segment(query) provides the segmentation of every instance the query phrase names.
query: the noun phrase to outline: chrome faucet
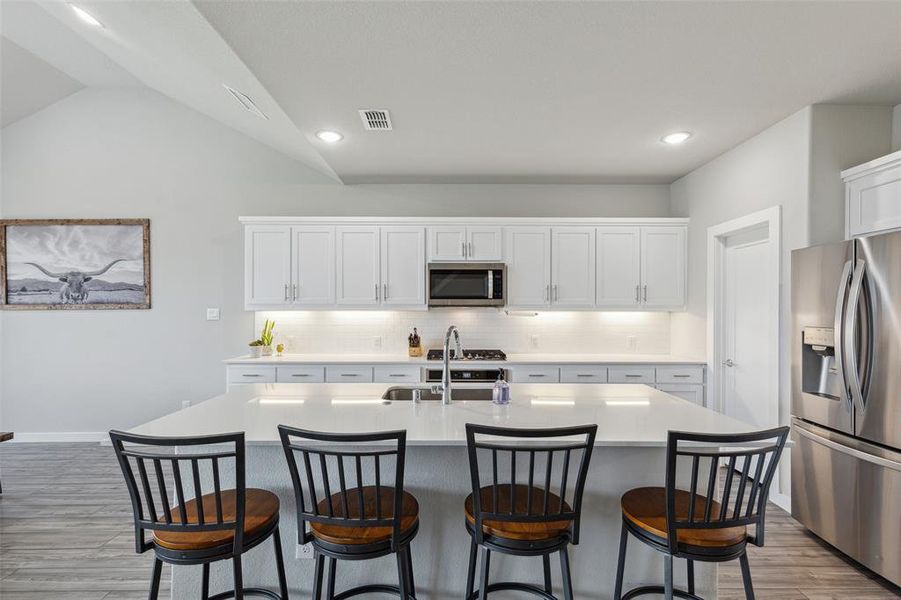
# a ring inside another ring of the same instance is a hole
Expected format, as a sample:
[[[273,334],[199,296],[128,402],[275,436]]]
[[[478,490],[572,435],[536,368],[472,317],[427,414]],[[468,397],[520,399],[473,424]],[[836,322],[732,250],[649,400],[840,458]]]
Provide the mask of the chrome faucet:
[[[447,405],[451,404],[452,400],[452,381],[449,362],[450,360],[450,342],[451,334],[453,334],[455,342],[455,359],[459,360],[463,358],[463,354],[458,329],[454,324],[447,329],[443,351],[443,365],[441,386],[436,386],[435,391],[440,391],[442,395],[442,404]]]

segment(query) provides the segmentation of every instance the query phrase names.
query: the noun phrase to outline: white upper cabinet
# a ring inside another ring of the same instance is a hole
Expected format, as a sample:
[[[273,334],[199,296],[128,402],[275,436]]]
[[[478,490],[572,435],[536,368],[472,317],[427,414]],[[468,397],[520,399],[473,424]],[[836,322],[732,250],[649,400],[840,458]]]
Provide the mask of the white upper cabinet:
[[[563,308],[592,308],[595,304],[595,227],[564,227],[553,229],[551,255],[552,259],[551,278],[551,301],[553,305]]]
[[[245,228],[245,305],[269,305],[273,306],[288,305],[290,301],[291,285],[291,227],[275,225],[252,225]]]
[[[506,227],[505,252],[507,264],[507,306],[514,308],[541,308],[550,305],[551,245],[551,229],[547,227]]]
[[[292,228],[293,268],[293,279],[291,295],[294,304],[304,306],[327,306],[335,303],[335,228],[331,226],[298,226]]]
[[[460,262],[465,260],[467,238],[466,237],[466,226],[437,226],[428,228],[428,256],[430,262]]]
[[[339,305],[363,307],[378,305],[381,297],[380,280],[380,228],[359,226],[336,227],[336,300]]]
[[[503,258],[503,228],[494,226],[469,226],[466,230],[466,259],[471,261],[484,262],[501,262]]]
[[[901,228],[901,151],[899,151],[842,172],[842,176],[846,187],[846,237],[852,237]]]
[[[412,226],[381,227],[381,276],[382,286],[381,301],[382,305],[401,306],[426,306],[425,291],[425,228]]]
[[[641,265],[642,283],[641,294],[643,307],[656,309],[675,309],[683,307],[685,303],[686,248],[685,227],[641,227]]]
[[[598,307],[607,308],[624,308],[635,309],[640,307],[641,299],[640,293],[641,277],[641,236],[639,227],[627,227],[612,226],[597,228],[597,295],[596,302]]]
[[[428,228],[428,258],[430,262],[463,262],[467,261],[484,262],[500,262],[503,257],[503,227],[497,226],[436,226]]]

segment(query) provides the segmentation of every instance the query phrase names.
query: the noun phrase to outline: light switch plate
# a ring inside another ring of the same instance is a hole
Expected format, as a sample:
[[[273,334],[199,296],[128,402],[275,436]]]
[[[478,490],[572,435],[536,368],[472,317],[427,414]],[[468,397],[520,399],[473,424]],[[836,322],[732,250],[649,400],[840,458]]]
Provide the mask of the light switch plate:
[[[209,321],[216,321],[220,320],[220,308],[206,308],[206,319]]]

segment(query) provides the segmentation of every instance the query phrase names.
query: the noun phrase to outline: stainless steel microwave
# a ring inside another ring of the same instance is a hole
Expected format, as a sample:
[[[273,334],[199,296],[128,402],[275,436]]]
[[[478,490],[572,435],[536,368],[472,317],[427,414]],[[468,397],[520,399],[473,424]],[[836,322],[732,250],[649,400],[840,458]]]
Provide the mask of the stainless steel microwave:
[[[504,306],[506,295],[506,266],[502,263],[430,263],[428,267],[428,306]]]

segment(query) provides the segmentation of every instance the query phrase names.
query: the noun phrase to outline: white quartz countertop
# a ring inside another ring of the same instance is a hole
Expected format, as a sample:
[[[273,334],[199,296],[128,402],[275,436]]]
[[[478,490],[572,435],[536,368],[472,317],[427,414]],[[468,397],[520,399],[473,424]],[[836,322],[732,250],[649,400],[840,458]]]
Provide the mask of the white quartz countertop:
[[[569,364],[705,364],[706,360],[673,355],[633,354],[558,354],[536,353],[513,353],[507,355],[507,361],[453,361],[454,365],[467,364],[493,365],[542,364],[564,365]],[[249,356],[236,357],[223,361],[228,364],[259,365],[300,364],[389,364],[440,365],[442,361],[429,361],[424,357],[411,357],[401,354],[286,354],[280,357],[275,355],[267,357],[253,358]]]
[[[286,424],[313,430],[333,432],[361,432],[406,429],[408,445],[432,446],[465,445],[465,424],[470,423],[510,427],[538,428],[598,423],[597,446],[665,446],[669,429],[711,433],[733,433],[753,430],[750,425],[644,385],[627,384],[621,385],[511,384],[511,405],[498,407],[489,401],[462,401],[446,406],[439,402],[382,401],[380,397],[387,388],[385,384],[262,384],[241,386],[221,395],[134,428],[132,433],[165,436],[188,436],[245,431],[247,444],[273,444],[279,442],[277,425]]]

